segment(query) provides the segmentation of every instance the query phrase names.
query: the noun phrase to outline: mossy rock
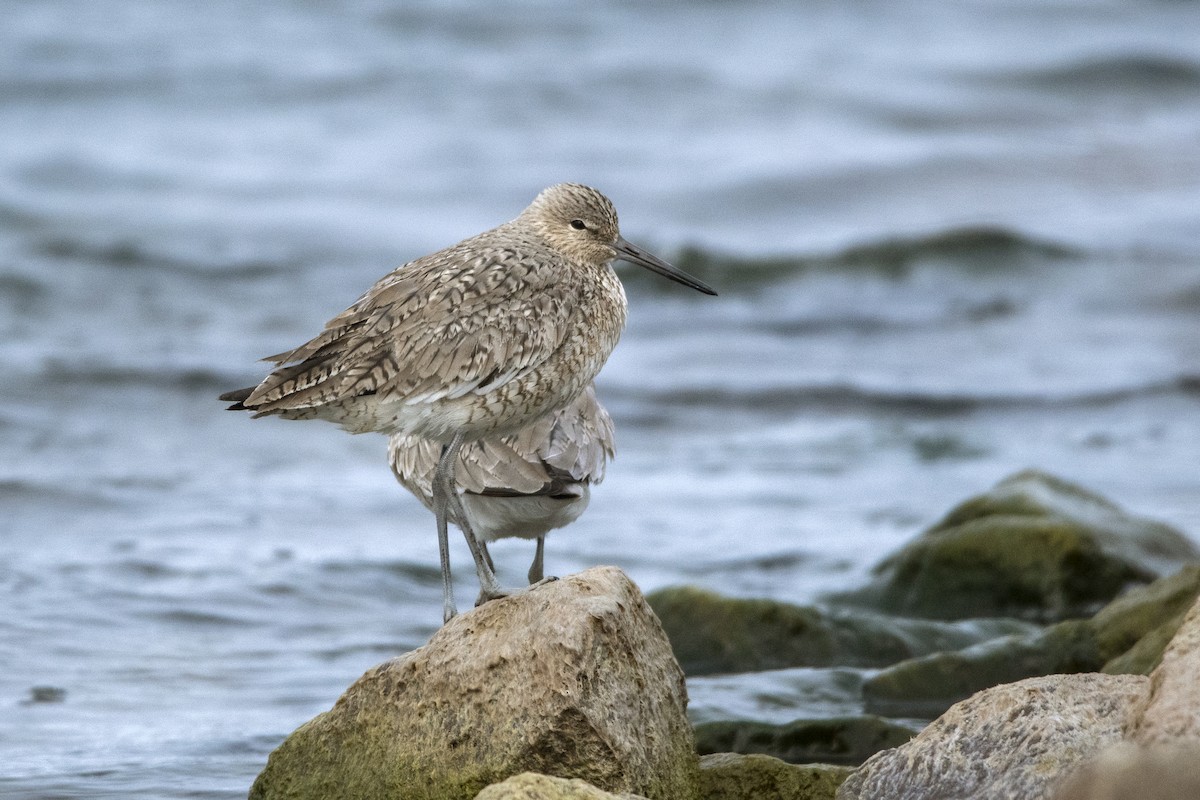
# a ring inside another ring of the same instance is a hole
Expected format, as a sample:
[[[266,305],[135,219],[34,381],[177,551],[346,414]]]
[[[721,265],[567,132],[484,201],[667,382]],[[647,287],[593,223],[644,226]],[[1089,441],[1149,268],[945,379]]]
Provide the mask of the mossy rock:
[[[898,746],[913,737],[920,729],[872,715],[796,721],[782,725],[743,720],[716,721],[695,726],[696,750],[703,756],[714,753],[730,753],[767,755],[792,764],[807,764],[816,763],[855,766],[860,764],[876,752]]]
[[[837,788],[854,770],[849,767],[825,764],[794,765],[766,755],[752,754],[716,753],[702,757],[700,761],[700,776],[701,796],[706,800],[834,800]]]
[[[664,588],[646,597],[661,622],[679,662],[688,676],[697,676],[801,667],[849,666],[854,667],[880,667],[930,652],[964,647],[985,639],[1029,628],[1007,619],[960,625],[928,620],[902,620],[859,609],[833,611],[763,599],[729,598],[694,586]]]
[[[1118,657],[1141,643],[1147,636],[1160,638],[1168,631],[1167,640],[1178,629],[1183,617],[1200,595],[1200,565],[1194,564],[1185,567],[1174,574],[1142,587],[1136,587],[1107,605],[1092,618],[1091,623],[1096,630],[1097,642],[1101,657],[1107,662]]]
[[[865,589],[840,595],[839,599],[871,605],[897,614],[937,619],[1007,616],[1046,622],[1090,615],[1129,586],[1151,581],[1163,572],[1200,557],[1200,552],[1183,534],[1164,524],[1126,514],[1108,500],[1061,479],[1028,470],[1005,479],[987,493],[961,503],[942,520],[875,568],[876,581]]]
[[[470,800],[487,787],[524,772],[581,780],[612,794],[631,793],[655,800],[694,800],[698,791],[698,760],[686,707],[686,682],[655,615],[636,586],[616,567],[598,567],[478,607],[449,620],[425,645],[366,671],[329,709],[298,728],[273,751],[251,789],[250,800],[324,800],[338,797],[359,800]]]
[[[1106,662],[1100,671],[1109,674],[1130,674],[1149,675],[1160,663],[1167,646],[1181,627],[1187,612],[1184,611],[1152,630],[1128,650]]]
[[[1109,604],[1089,620],[1067,620],[1034,634],[1006,637],[954,652],[945,652],[901,662],[865,681],[862,689],[866,710],[872,713],[933,719],[954,704],[982,689],[1035,676],[1064,673],[1093,672],[1148,674],[1160,659],[1163,649],[1200,593],[1200,566],[1192,565],[1146,586],[1136,587]]]
[[[939,653],[899,663],[865,681],[862,690],[865,709],[870,713],[933,720],[955,703],[989,687],[1039,675],[1098,670],[1103,663],[1096,646],[1094,631],[1086,621],[1068,620],[1035,635],[1005,637],[959,651]]]

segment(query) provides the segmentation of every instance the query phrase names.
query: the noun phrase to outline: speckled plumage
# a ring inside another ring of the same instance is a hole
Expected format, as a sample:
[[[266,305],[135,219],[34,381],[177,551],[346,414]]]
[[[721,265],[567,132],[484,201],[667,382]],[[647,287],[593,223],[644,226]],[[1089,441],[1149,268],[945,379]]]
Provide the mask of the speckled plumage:
[[[460,431],[469,437],[510,433],[570,401],[596,375],[615,346],[626,321],[626,295],[605,253],[594,253],[587,239],[553,230],[542,220],[552,199],[570,207],[559,213],[592,219],[598,231],[617,233],[617,218],[610,203],[593,190],[571,186],[559,195],[546,191],[516,220],[414,261],[385,276],[347,310],[330,321],[321,334],[296,349],[267,358],[280,366],[241,403],[261,414],[327,419],[352,432],[410,433],[444,443]]]
[[[442,555],[446,619],[454,614],[444,527],[451,511],[464,523],[453,476],[457,452],[464,442],[514,433],[568,404],[593,380],[616,345],[626,321],[626,296],[610,262],[621,257],[707,294],[711,289],[621,238],[613,204],[597,190],[577,184],[558,184],[543,191],[516,219],[440,251],[415,260],[389,273],[304,345],[268,358],[277,367],[255,387],[221,396],[236,403],[230,408],[292,419],[324,419],[353,432],[416,435],[444,446],[433,489]],[[483,588],[480,601],[503,595],[469,532],[465,530]]]

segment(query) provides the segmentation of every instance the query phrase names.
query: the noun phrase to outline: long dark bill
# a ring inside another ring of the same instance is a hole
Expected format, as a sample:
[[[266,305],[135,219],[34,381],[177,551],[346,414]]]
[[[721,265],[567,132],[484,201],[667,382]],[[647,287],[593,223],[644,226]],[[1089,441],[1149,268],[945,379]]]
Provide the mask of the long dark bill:
[[[662,276],[706,294],[716,296],[717,292],[704,283],[651,254],[639,248],[622,238],[618,238],[613,246],[617,258],[643,267]]]

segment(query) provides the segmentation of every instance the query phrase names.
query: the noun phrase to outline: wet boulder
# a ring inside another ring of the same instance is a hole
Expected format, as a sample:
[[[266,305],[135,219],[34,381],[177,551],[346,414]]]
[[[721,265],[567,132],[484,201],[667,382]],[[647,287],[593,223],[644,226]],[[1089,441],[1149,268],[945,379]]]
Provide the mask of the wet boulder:
[[[792,764],[818,763],[856,766],[877,752],[904,744],[918,732],[918,727],[869,715],[800,720],[781,725],[745,720],[714,721],[697,725],[695,730],[696,748],[701,755],[728,753],[767,755]]]
[[[1189,566],[1173,575],[1130,590],[1087,620],[1067,620],[1039,632],[1000,638],[957,651],[939,653],[904,661],[885,669],[864,682],[862,690],[866,709],[871,713],[928,719],[935,717],[960,700],[988,687],[1041,675],[1102,671],[1110,673],[1149,673],[1200,593],[1200,566]]]
[[[838,789],[839,800],[904,798],[908,800],[1001,797],[1017,800],[1094,798],[1098,800],[1179,800],[1196,797],[1200,779],[1195,760],[1200,753],[1200,601],[1194,601],[1151,676],[1090,674],[1044,676],[989,688],[953,706],[906,745],[874,755]],[[1129,618],[1129,610],[1115,605],[1105,611],[1115,618]]]
[[[1200,565],[1191,565],[1170,576],[1158,580],[1144,587],[1138,587],[1115,600],[1095,615],[1090,622],[1095,631],[1101,656],[1106,659],[1101,671],[1112,674],[1150,674],[1160,663],[1166,648],[1180,630],[1188,614],[1200,596]]]
[[[685,681],[660,625],[635,585],[618,569],[596,568],[483,606],[451,620],[423,647],[368,670],[331,708],[296,730],[273,754],[251,790],[251,800],[352,797],[362,800],[472,798],[487,786],[526,771],[582,780],[604,791],[633,793],[655,800],[688,800],[695,796],[698,767],[691,727],[687,719]]]
[[[847,666],[880,667],[926,653],[965,647],[971,643],[1030,628],[1010,620],[973,621],[966,625],[927,620],[903,620],[860,609],[829,610],[814,606],[801,606],[768,599],[730,598],[693,586],[663,588],[647,597],[661,621],[685,674],[694,676],[803,667]]]
[[[876,567],[874,583],[862,590],[841,595],[839,599],[880,607],[898,615],[942,619],[1010,616],[1047,623],[1091,614],[1129,586],[1147,582],[1200,556],[1195,546],[1180,532],[1162,523],[1130,515],[1106,499],[1066,481],[1037,471],[1025,471],[1007,478],[986,493],[963,502],[927,531]]]
[[[853,770],[847,767],[819,764],[795,765],[764,755],[745,755],[729,753],[705,755],[700,761],[701,796],[706,800],[833,800],[837,788]]]

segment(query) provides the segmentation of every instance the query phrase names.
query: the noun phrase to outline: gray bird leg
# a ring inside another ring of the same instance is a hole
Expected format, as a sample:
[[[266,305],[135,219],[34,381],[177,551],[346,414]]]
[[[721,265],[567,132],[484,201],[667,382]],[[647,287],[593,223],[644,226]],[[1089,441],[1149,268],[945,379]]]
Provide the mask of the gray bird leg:
[[[488,565],[495,574],[495,567],[494,562],[487,547],[486,541],[480,540],[479,545],[482,553]]]
[[[514,592],[500,588],[490,561],[490,556],[471,528],[456,487],[455,476],[458,454],[464,442],[464,436],[459,432],[444,450],[434,477],[435,510],[443,510],[453,516],[463,533],[475,563],[481,590],[476,605],[480,605],[487,601],[507,596]]]
[[[448,466],[449,471],[453,477],[455,459],[462,441],[456,439],[457,444],[444,447],[432,485],[432,497],[437,524],[439,551],[442,574],[443,592],[443,623],[449,622],[457,613],[454,599],[449,556],[448,527],[449,499],[446,493],[446,481],[442,480],[442,474]]]
[[[536,549],[534,559],[528,573],[528,579],[531,586],[542,581],[544,572],[544,548],[545,536],[539,536],[537,539]]]
[[[443,623],[449,622],[457,613],[453,592],[449,559],[449,553],[447,523],[444,508],[437,516],[438,535],[443,587]]]

